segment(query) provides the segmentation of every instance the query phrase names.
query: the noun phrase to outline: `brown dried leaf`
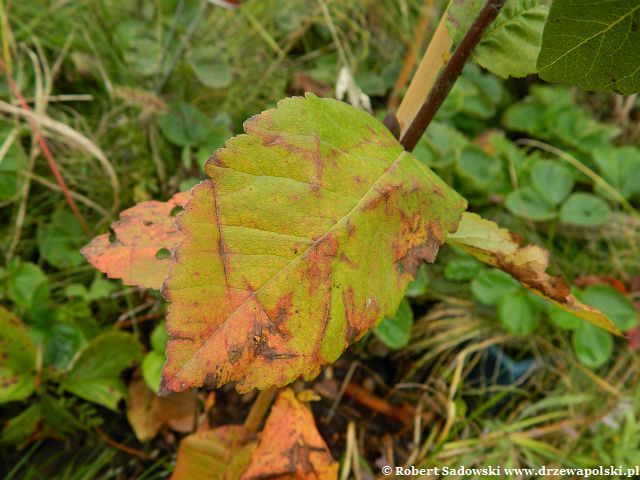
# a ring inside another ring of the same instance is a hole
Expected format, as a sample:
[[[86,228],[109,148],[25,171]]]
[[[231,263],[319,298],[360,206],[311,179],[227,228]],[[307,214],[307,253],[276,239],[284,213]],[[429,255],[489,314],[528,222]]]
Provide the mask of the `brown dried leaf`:
[[[126,285],[135,285],[145,288],[159,289],[168,273],[170,260],[169,254],[157,259],[156,254],[164,249],[172,251],[183,238],[183,234],[175,227],[175,217],[171,215],[174,208],[184,206],[191,197],[190,192],[179,192],[166,202],[152,201],[143,202],[120,213],[120,220],[112,224],[112,229],[115,234],[115,240],[111,243],[109,234],[99,235],[80,251],[92,265],[112,278],[120,278]]]
[[[256,446],[243,425],[229,425],[212,430],[203,431],[187,436],[181,441],[175,470],[172,476],[172,480],[237,480],[246,469]]]
[[[127,407],[127,418],[138,439],[143,442],[154,438],[164,426],[181,433],[192,432],[196,410],[196,391],[185,392],[168,397],[160,397],[148,387],[142,379],[131,382],[129,389],[130,397]]]
[[[519,236],[476,214],[464,212],[456,233],[447,235],[446,243],[460,248],[470,253],[480,260],[508,273],[533,292],[557,305],[561,308],[608,331],[620,335],[619,330],[609,318],[596,309],[582,303],[572,295],[569,287],[561,276],[552,276],[546,273],[549,263],[550,252],[536,245],[521,246],[522,240]]]
[[[292,389],[286,389],[280,393],[271,411],[248,469],[241,478],[245,480],[254,480],[268,478],[276,478],[280,480],[311,480],[336,479],[338,472],[338,463],[333,460],[326,444],[317,431],[312,413],[308,406],[298,402]]]

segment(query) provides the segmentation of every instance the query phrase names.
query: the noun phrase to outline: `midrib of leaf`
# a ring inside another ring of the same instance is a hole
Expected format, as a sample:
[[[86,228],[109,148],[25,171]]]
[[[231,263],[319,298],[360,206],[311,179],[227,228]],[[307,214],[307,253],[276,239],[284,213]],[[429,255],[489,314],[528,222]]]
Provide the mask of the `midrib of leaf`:
[[[545,70],[554,65],[559,61],[564,58],[575,50],[579,48],[589,41],[591,41],[597,37],[603,35],[603,36],[611,29],[627,17],[632,14],[636,11],[640,9],[640,4],[639,6],[634,7],[625,14],[621,16],[615,21],[610,24],[604,29],[595,33],[591,36],[586,38],[581,42],[573,47],[557,58],[552,62],[543,67],[541,71]],[[594,59],[595,62],[595,56]]]
[[[411,158],[411,155],[403,151],[396,158],[381,174],[373,183],[357,203],[341,218],[316,241],[311,243],[308,248],[295,257],[286,265],[272,275],[264,284],[254,291],[252,291],[242,303],[226,317],[226,318],[201,344],[194,352],[192,356],[186,361],[166,383],[170,383],[173,379],[181,373],[185,367],[189,365],[196,353],[206,346],[217,333],[220,328],[231,318],[250,300],[255,297],[264,289],[268,287],[271,282],[288,269],[293,268],[300,261],[307,256],[310,250],[325,240],[328,235],[332,233],[351,217],[369,196],[374,189],[395,166],[401,162],[403,158]],[[424,169],[428,169],[421,162],[417,162]],[[214,202],[217,202],[214,196]]]

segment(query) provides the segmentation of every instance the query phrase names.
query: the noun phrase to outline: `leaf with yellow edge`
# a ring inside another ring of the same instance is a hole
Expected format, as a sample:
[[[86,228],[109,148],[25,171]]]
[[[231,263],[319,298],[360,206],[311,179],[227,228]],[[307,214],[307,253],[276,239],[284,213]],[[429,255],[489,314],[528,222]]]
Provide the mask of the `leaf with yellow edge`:
[[[171,479],[176,480],[238,480],[246,469],[256,448],[256,445],[243,425],[228,425],[211,430],[203,431],[185,437],[180,443],[176,466]]]
[[[103,272],[110,278],[121,278],[124,284],[159,289],[168,273],[170,260],[170,253],[183,237],[175,226],[175,217],[171,215],[173,210],[184,205],[190,198],[190,192],[182,192],[175,195],[167,202],[153,201],[142,202],[120,213],[120,220],[111,225],[115,238],[111,238],[111,234],[103,234],[95,238],[80,251],[94,267]]]
[[[240,480],[254,480],[270,478],[284,480],[336,480],[338,472],[338,463],[334,461],[326,444],[317,430],[313,416],[309,407],[297,400],[293,391],[288,388],[280,393],[272,409],[260,436],[257,448],[246,471]]]
[[[446,233],[455,230],[467,202],[411,154],[407,153],[382,123],[365,112],[334,100],[309,95],[305,98],[290,98],[245,122],[246,135],[235,136],[205,164],[210,179],[196,186],[177,222],[184,239],[177,249],[162,291],[170,303],[167,322],[168,340],[161,394],[201,386],[215,387],[235,380],[239,392],[285,385],[300,377],[310,380],[381,320],[394,314],[407,286],[424,260],[433,261]]]
[[[482,218],[475,213],[463,213],[457,232],[447,236],[446,242],[470,253],[480,260],[508,273],[536,294],[552,302],[561,308],[604,329],[616,334],[621,334],[612,321],[598,310],[582,303],[572,295],[569,287],[561,276],[552,276],[546,273],[549,263],[549,252],[536,245],[521,246],[522,240],[515,234],[499,226],[494,222]]]

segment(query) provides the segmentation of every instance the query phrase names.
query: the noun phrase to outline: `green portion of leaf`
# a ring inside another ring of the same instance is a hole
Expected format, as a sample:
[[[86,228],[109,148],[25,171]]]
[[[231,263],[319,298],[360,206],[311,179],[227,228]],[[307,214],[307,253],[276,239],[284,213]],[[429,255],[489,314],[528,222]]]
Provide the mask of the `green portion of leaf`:
[[[36,350],[22,322],[5,309],[0,306],[0,404],[12,401],[21,400],[29,397],[35,388]]]
[[[458,258],[452,260],[445,266],[444,273],[445,279],[456,282],[464,282],[472,280],[480,271],[482,267],[482,265],[472,257]]]
[[[422,137],[413,153],[416,157],[432,168],[441,168],[446,167],[456,162],[459,151],[469,143],[466,137],[454,128],[446,124],[434,121],[429,126],[426,133]]]
[[[414,319],[413,312],[408,301],[405,299],[400,304],[394,316],[390,318],[385,318],[376,328],[374,332],[379,339],[389,348],[397,350],[402,348],[408,344]]]
[[[163,320],[155,327],[151,334],[150,339],[151,346],[153,350],[159,353],[164,353],[166,345],[168,339],[168,335],[166,331],[166,321]]]
[[[477,275],[471,283],[471,291],[474,297],[481,303],[485,305],[495,305],[504,297],[512,295],[519,291],[521,288],[517,281],[513,279],[510,275],[500,270],[494,269],[484,270]]]
[[[126,390],[119,377],[120,373],[141,358],[141,346],[134,335],[126,333],[113,331],[104,333],[92,339],[77,355],[61,382],[62,387],[72,393],[84,399],[104,406],[113,410],[117,410],[117,402],[125,395]]]
[[[548,309],[548,314],[553,323],[559,327],[566,330],[573,330],[579,327],[583,323],[580,318],[561,308],[553,304],[549,304]]]
[[[405,292],[405,295],[410,298],[419,297],[425,294],[427,290],[427,286],[429,282],[429,278],[427,270],[427,266],[423,264],[419,269],[413,281],[410,282]]]
[[[540,76],[547,81],[575,83],[586,90],[613,91],[629,95],[640,92],[640,4],[635,0],[613,0],[585,3],[572,0],[554,0],[544,31],[541,48],[537,63]]]
[[[8,149],[2,158],[0,158],[0,202],[16,197],[22,184],[23,179],[19,173],[26,168],[27,162],[25,157],[22,151],[16,143],[15,137],[13,143]],[[3,128],[0,132],[0,148],[5,148],[3,143],[7,141],[11,138],[9,129]]]
[[[609,333],[589,323],[582,322],[580,326],[574,331],[572,341],[575,353],[580,361],[587,366],[591,368],[597,368],[605,364],[609,359],[613,352],[613,338]]]
[[[51,222],[41,226],[38,228],[37,239],[38,248],[42,257],[50,264],[59,268],[68,268],[80,265],[84,260],[79,250],[86,241],[86,237],[80,225],[72,213],[66,210],[58,210],[51,216]]]
[[[611,211],[608,205],[604,200],[597,196],[592,194],[581,192],[577,192],[572,194],[562,206],[560,210],[560,219],[562,222],[587,227],[595,227],[604,224],[609,218]]]
[[[556,213],[552,205],[547,202],[548,201],[532,187],[523,187],[510,193],[507,197],[505,203],[508,209],[515,215],[528,219],[536,221],[541,221],[550,220],[556,217]]]
[[[189,60],[189,64],[192,70],[200,82],[204,85],[213,88],[226,88],[231,84],[232,78],[232,74],[230,66],[224,59],[220,58],[219,48],[215,47],[199,47],[192,52]]]
[[[633,146],[629,145],[617,148],[608,147],[599,149],[593,152],[593,157],[598,167],[600,173],[625,199],[629,199],[640,194],[640,149]]]
[[[572,173],[567,167],[550,160],[539,160],[534,165],[531,171],[531,179],[533,187],[552,205],[557,205],[561,203],[571,191],[574,183]]]
[[[313,379],[322,369],[379,322],[395,313],[407,286],[424,260],[433,261],[446,232],[454,229],[467,203],[421,162],[405,151],[383,124],[365,112],[337,101],[308,94],[306,98],[291,98],[279,102],[277,109],[267,111],[244,122],[247,134],[234,137],[207,162],[206,170],[211,179],[193,188],[191,200],[176,220],[185,237],[175,254],[163,291],[170,303],[167,324],[169,337],[161,391],[180,391],[200,385],[217,386],[234,380],[239,391],[290,383],[297,378]]]
[[[0,439],[0,443],[8,445],[19,445],[27,441],[32,434],[37,428],[43,419],[43,413],[41,403],[37,403],[30,406],[14,417],[9,420],[4,427]]]
[[[581,296],[582,300],[586,303],[598,309],[608,316],[616,325],[623,332],[629,331],[638,325],[638,311],[632,302],[626,297],[612,287],[605,285],[592,285],[585,289]]]
[[[493,73],[505,78],[510,77],[521,77],[537,72],[536,64],[542,41],[543,30],[549,11],[549,1],[541,0],[509,0],[504,6],[496,19],[483,35],[482,39],[473,51],[472,60]],[[453,1],[449,9],[448,27],[453,39],[457,43],[468,29],[485,2],[478,0]]]
[[[502,82],[493,75],[484,73],[476,65],[467,64],[438,113],[436,118],[443,119],[461,120],[461,116],[487,120],[494,116],[499,105],[506,96],[506,91]]]
[[[155,392],[159,389],[162,376],[162,370],[165,360],[165,355],[154,350],[146,354],[142,360],[141,369],[142,377],[149,388]]]
[[[43,271],[35,264],[14,259],[9,264],[7,272],[7,295],[15,304],[25,308],[30,308],[36,304],[45,302],[49,295],[50,286],[47,278]]]
[[[475,145],[469,145],[460,151],[457,167],[458,172],[465,183],[472,186],[481,191],[491,191],[494,185],[501,182],[502,178],[502,163],[499,158],[487,154],[479,147]]]
[[[153,29],[149,27],[146,23],[136,20],[125,20],[119,24],[115,31],[115,37],[122,45],[122,50],[125,62],[136,72],[144,76],[150,76],[156,74],[160,65],[161,49]]]
[[[539,305],[524,291],[519,293],[502,297],[498,304],[498,317],[501,323],[506,330],[516,335],[525,335],[533,332],[539,323]]]
[[[222,127],[216,126],[212,120],[196,107],[183,102],[179,102],[171,105],[168,112],[158,117],[157,123],[164,135],[174,144],[180,146],[195,146],[206,145],[212,138],[216,136]]]

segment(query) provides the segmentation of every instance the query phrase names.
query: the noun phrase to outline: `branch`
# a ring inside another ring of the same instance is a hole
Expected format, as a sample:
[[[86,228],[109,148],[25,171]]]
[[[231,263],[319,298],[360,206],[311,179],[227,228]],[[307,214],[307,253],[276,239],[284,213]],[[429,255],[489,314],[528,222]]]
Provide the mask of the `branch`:
[[[449,61],[444,68],[430,92],[428,96],[400,141],[406,151],[412,151],[446,98],[475,47],[479,42],[484,32],[497,16],[506,0],[488,0],[466,33]]]

